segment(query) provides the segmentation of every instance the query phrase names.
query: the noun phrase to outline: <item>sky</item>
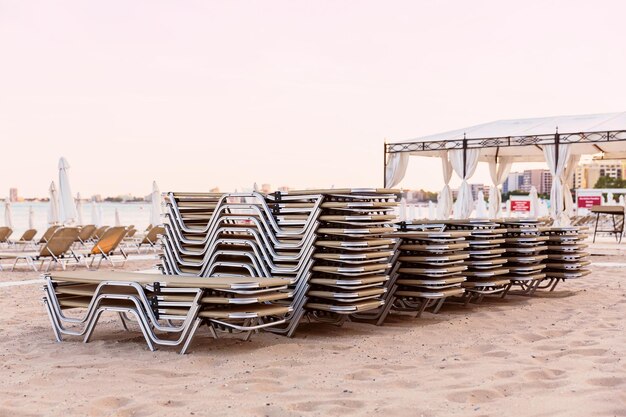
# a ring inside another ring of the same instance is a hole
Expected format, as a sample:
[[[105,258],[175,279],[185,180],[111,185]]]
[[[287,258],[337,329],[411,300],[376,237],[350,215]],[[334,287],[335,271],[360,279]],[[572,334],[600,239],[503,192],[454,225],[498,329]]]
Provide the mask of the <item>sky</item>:
[[[400,141],[499,119],[626,111],[626,48],[623,21],[626,5],[623,1],[330,1],[161,1],[157,0],[57,1],[0,0],[0,197],[16,186],[22,196],[46,196],[50,182],[58,178],[57,167],[61,155],[69,161],[72,190],[83,195],[149,194],[154,179],[162,190],[205,191],[218,185],[222,191],[251,188],[253,183],[298,187],[382,187],[384,141]],[[413,157],[401,187],[436,190],[443,185],[438,159]],[[489,182],[487,168],[480,166],[471,182]]]

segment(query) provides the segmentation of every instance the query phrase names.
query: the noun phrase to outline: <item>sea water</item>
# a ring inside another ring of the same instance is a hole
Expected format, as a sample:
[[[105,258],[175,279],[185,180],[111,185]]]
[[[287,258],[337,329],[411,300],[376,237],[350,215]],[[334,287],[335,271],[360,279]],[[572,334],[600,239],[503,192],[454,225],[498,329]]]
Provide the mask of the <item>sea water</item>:
[[[143,230],[148,226],[150,218],[150,203],[124,203],[102,202],[95,205],[101,207],[102,217],[102,225],[115,226],[115,210],[118,209],[120,221],[122,226],[134,225],[136,229]],[[10,239],[19,239],[23,232],[29,228],[29,211],[32,206],[34,214],[34,228],[38,230],[37,237],[41,236],[49,226],[48,221],[48,215],[50,204],[46,202],[17,202],[11,204],[13,228],[13,233]],[[93,224],[95,220],[91,218],[92,211],[92,202],[82,203],[83,224]],[[0,202],[0,225],[5,226],[5,205]]]

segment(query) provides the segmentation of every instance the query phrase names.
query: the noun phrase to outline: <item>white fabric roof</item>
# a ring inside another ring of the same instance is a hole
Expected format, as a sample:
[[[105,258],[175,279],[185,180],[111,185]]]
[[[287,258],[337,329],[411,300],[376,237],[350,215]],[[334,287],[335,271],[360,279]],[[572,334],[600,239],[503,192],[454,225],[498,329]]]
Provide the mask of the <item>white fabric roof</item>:
[[[558,131],[562,136],[569,133],[590,132],[600,132],[622,130],[626,130],[626,112],[615,113],[549,117],[522,119],[501,120],[414,139],[396,142],[398,143],[446,141],[452,140],[473,139],[542,135],[555,134],[558,126]],[[498,155],[505,156],[512,156],[517,161],[529,162],[534,161],[543,161],[544,157],[541,149],[534,145],[520,146],[482,148],[481,153],[481,160],[488,160],[493,158],[498,150]],[[626,153],[626,141],[596,143],[605,153],[604,158],[610,158],[612,153],[617,157]],[[571,154],[596,154],[601,151],[591,143],[577,143],[572,145]],[[439,150],[410,152],[412,155],[423,156],[440,156]]]

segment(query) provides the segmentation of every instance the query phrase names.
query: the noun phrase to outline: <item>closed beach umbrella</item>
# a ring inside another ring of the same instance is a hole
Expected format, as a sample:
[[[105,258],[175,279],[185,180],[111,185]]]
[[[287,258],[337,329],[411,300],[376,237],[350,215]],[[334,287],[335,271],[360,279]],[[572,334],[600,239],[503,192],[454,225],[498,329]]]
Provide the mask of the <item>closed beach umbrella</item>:
[[[34,217],[34,210],[32,206],[30,206],[29,209],[29,229],[33,229],[35,228],[34,225],[35,224]]]
[[[115,210],[115,226],[121,226],[121,224],[119,212],[117,208]]]
[[[98,209],[97,204],[95,198],[92,198],[91,203],[91,223],[99,227],[100,227],[102,222],[100,212]]]
[[[48,224],[59,224],[59,212],[58,193],[54,181],[50,184],[49,193],[50,202],[48,214]]]
[[[162,212],[161,199],[161,195],[158,187],[155,180],[153,183],[153,188],[151,196],[151,206],[150,219],[150,223],[154,226],[158,225],[162,223],[161,216]]]
[[[84,225],[83,218],[83,207],[80,193],[77,193],[76,204],[77,217],[77,221],[79,225]]]
[[[403,196],[400,202],[399,213],[399,220],[402,221],[406,221],[407,219],[407,203],[405,198]]]
[[[418,219],[422,219],[424,218],[423,214],[422,207],[423,206],[419,205],[417,207],[417,217]]]
[[[479,218],[484,218],[488,217],[487,208],[487,206],[484,198],[484,194],[482,190],[479,190],[477,194],[476,209],[476,217]]]
[[[624,195],[623,194],[619,196],[619,205],[624,206],[626,205],[626,203]]]
[[[535,186],[531,186],[529,197],[530,199],[530,209],[529,216],[532,218],[536,218],[541,217],[540,212],[539,201],[537,193],[537,190]]]
[[[63,224],[76,222],[77,218],[77,212],[73,195],[71,189],[68,173],[69,165],[65,158],[61,157],[59,161],[59,219]]]
[[[4,218],[5,226],[10,228],[13,229],[12,213],[11,204],[8,198],[5,201],[5,211]]]

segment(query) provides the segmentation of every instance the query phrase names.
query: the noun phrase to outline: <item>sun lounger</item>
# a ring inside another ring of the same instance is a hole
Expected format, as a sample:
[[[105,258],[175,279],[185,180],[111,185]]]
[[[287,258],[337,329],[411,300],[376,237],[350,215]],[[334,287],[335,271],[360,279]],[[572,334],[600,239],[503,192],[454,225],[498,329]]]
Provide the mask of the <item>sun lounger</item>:
[[[156,246],[158,242],[160,236],[164,234],[165,228],[161,226],[156,226],[151,228],[141,241],[138,242],[137,246],[137,250],[140,252],[142,245],[146,245],[153,249],[156,253]]]
[[[570,279],[578,279],[590,274],[589,268],[588,253],[584,251],[587,245],[582,243],[587,237],[584,228],[577,226],[570,227],[554,227],[546,229],[542,232],[543,236],[547,239],[546,243],[547,249],[545,258],[541,263],[546,267],[543,271],[545,274],[545,278],[537,289],[547,289],[553,292],[559,282],[564,282]]]
[[[0,259],[10,259],[14,260],[12,270],[16,267],[19,261],[24,261],[30,267],[37,272],[47,262],[46,272],[54,264],[59,264],[64,269],[70,260],[78,261],[78,258],[73,255],[70,249],[78,235],[80,229],[73,227],[64,227],[56,229],[48,241],[42,247],[40,251],[0,252]],[[40,262],[39,268],[35,265]]]
[[[89,242],[94,236],[97,230],[96,226],[94,225],[84,225],[80,230],[79,236],[78,237],[78,241],[82,246],[86,246],[87,242]]]
[[[97,258],[98,262],[94,269],[99,268],[103,260],[108,261],[111,266],[115,268],[115,264],[112,259],[114,252],[119,249],[125,263],[127,256],[125,252],[120,248],[120,244],[123,240],[127,231],[126,227],[120,226],[119,226],[106,229],[103,234],[94,245],[91,250],[81,250],[73,251],[73,254],[78,257],[87,264],[87,259],[92,259],[88,266],[90,268],[94,268],[94,263]]]
[[[0,227],[0,243],[3,243],[8,244],[9,242],[9,238],[13,232],[12,228],[6,227]]]
[[[62,226],[56,225],[52,225],[46,230],[40,239],[38,243],[40,244],[44,244],[49,241],[50,238],[52,237],[56,230],[60,228]]]
[[[30,245],[36,248],[37,242],[34,238],[37,232],[37,229],[27,229],[18,240],[13,241],[9,241],[11,246],[22,245],[24,250]]]
[[[237,332],[245,332],[248,338],[253,331],[278,325],[285,321],[285,315],[292,311],[289,306],[278,305],[272,302],[289,298],[291,294],[286,289],[291,280],[276,278],[254,277],[222,277],[200,278],[134,273],[75,271],[47,273],[44,289],[44,303],[57,340],[61,341],[64,335],[81,336],[86,343],[92,336],[101,314],[105,312],[118,313],[125,328],[131,323],[127,316],[134,316],[149,348],[154,351],[156,345],[182,347],[181,354],[187,351],[199,327],[206,323],[214,337],[224,328]],[[83,313],[67,315],[65,310],[78,310]]]

